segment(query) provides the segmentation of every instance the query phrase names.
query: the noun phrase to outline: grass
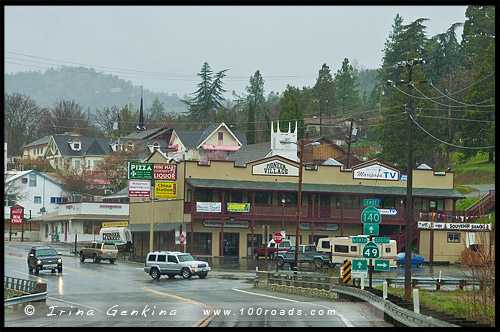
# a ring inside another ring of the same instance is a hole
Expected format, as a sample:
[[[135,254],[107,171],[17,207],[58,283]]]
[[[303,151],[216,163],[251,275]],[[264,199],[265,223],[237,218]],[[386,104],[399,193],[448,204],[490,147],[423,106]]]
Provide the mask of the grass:
[[[477,191],[478,190],[474,188],[469,186],[464,185],[460,185],[455,187],[456,190],[465,195],[465,194],[469,194],[469,193]]]
[[[455,174],[455,185],[459,186],[466,184],[490,184],[495,183],[495,164],[488,161],[488,154],[480,152],[473,157],[464,161],[462,153],[453,153],[451,159],[453,164],[452,168]]]
[[[457,200],[456,206],[456,210],[459,211],[464,211],[469,207],[473,205],[480,200],[476,197],[468,197],[468,198]]]
[[[471,316],[471,304],[465,303],[465,299],[470,295],[472,291],[461,290],[445,291],[442,290],[438,291],[425,290],[421,289],[419,291],[420,301],[421,305],[433,310],[453,315],[454,316],[469,319],[477,319]],[[398,288],[388,287],[388,293],[404,298],[404,288]],[[493,317],[495,316],[494,312],[495,308],[492,306],[487,309],[489,317]],[[382,286],[377,286],[376,288],[382,289]]]

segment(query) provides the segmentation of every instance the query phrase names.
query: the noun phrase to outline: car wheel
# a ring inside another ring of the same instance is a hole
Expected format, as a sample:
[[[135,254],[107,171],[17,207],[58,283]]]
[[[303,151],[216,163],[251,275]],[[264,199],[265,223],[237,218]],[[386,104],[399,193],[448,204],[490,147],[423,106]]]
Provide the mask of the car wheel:
[[[282,257],[278,257],[277,259],[277,263],[280,268],[284,266],[285,262],[284,263],[284,258]]]
[[[188,268],[184,268],[181,270],[181,274],[183,278],[183,279],[187,279],[191,278],[191,275],[192,277],[190,270]]]
[[[201,273],[203,274],[199,274],[199,278],[201,279],[205,279],[207,277],[208,273]]]
[[[63,269],[61,265],[59,268],[58,266],[58,273],[62,273],[63,271]]]
[[[80,262],[82,262],[82,264],[85,260],[85,257],[81,252],[80,257]]]
[[[115,260],[113,259],[111,259],[109,260],[110,264],[114,264]]]
[[[39,268],[37,267],[35,267],[35,275],[39,275]]]
[[[150,276],[155,280],[161,279],[160,278],[160,271],[156,268],[152,268],[150,272]]]

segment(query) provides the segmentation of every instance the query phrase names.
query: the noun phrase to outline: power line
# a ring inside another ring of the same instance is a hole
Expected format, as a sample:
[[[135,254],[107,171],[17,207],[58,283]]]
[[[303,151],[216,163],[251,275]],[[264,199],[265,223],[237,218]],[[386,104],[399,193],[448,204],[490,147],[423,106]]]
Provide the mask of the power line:
[[[495,113],[495,110],[480,110],[462,109],[453,109],[435,108],[426,108],[418,107],[417,110],[437,111],[456,112],[466,112],[485,113]]]
[[[484,149],[493,149],[496,147],[494,146],[472,147],[462,146],[456,145],[442,140],[434,136],[417,122],[409,112],[408,114],[413,123],[420,129],[429,136],[431,137],[435,140],[447,145],[458,148],[465,149],[477,150]]]
[[[484,107],[484,105],[479,105],[483,103],[484,103],[488,101],[491,101],[492,97],[489,98],[480,102],[477,103],[479,104],[470,104],[459,101],[445,94],[436,87],[431,83],[430,85],[443,96],[459,104],[461,104],[467,106],[480,107]]]
[[[427,96],[420,90],[415,86],[413,84],[413,88],[423,96],[425,97],[423,98],[431,101],[434,103],[436,103],[440,104],[440,103]],[[462,104],[466,106],[473,107],[495,107],[495,105],[494,104],[486,105],[475,105],[462,103],[460,102]],[[449,107],[462,107],[464,106],[448,105],[446,106]],[[490,98],[489,98],[487,99],[492,99]],[[445,105],[443,104],[442,104],[440,105]]]
[[[487,120],[466,119],[464,118],[455,118],[445,117],[435,116],[417,115],[417,117],[427,118],[431,118],[448,120],[452,120],[470,122],[476,122],[491,123],[495,123],[495,121]]]

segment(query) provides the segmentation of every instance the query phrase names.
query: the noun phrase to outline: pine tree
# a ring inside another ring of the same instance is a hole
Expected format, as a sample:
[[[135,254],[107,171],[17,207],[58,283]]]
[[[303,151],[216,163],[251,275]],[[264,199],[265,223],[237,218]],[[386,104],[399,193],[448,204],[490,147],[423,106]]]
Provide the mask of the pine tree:
[[[331,74],[330,68],[324,63],[319,71],[317,80],[315,85],[313,89],[315,97],[317,100],[319,110],[319,114],[323,119],[323,117],[328,118],[334,115],[335,91],[335,86],[333,78]]]
[[[254,75],[250,77],[249,84],[246,88],[248,94],[246,99],[247,121],[247,130],[246,135],[248,144],[252,144],[256,143],[256,137],[255,133],[257,116],[262,113],[262,109],[264,105],[265,101],[264,92],[264,81],[261,75],[259,70],[257,70]]]
[[[343,61],[341,69],[337,71],[334,81],[335,87],[335,110],[338,115],[352,114],[358,112],[361,106],[361,101],[358,90],[358,84],[356,81],[354,70],[348,59],[346,57]]]
[[[279,116],[281,128],[287,128],[289,123],[295,123],[297,120],[298,130],[298,138],[302,138],[304,133],[304,117],[301,106],[301,94],[299,89],[288,84],[281,97],[279,105],[280,105],[280,112]]]

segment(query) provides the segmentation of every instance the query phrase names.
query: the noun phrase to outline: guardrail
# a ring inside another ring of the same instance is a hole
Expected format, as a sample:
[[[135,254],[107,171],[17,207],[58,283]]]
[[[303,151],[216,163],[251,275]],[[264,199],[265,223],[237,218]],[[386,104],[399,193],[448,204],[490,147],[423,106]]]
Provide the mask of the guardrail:
[[[355,297],[369,303],[385,313],[393,319],[406,326],[413,327],[458,327],[458,325],[453,324],[428,316],[422,315],[401,307],[370,292],[353,287],[341,285],[337,277],[332,277],[322,276],[312,273],[307,273],[295,271],[291,272],[279,272],[257,271],[256,276],[255,283],[257,287],[262,286],[272,288],[279,286],[284,286],[302,288],[311,288],[325,290],[350,296]]]
[[[4,306],[7,306],[27,302],[41,301],[45,301],[47,296],[47,283],[40,283],[35,281],[5,276],[4,279],[4,291],[9,289],[21,292],[25,295],[4,299]]]
[[[485,286],[490,285],[477,280],[471,279],[458,279],[440,278],[442,279],[434,278],[412,278],[412,287],[414,288],[419,285],[435,285],[435,290],[440,290],[441,286],[458,286],[459,289],[463,290],[467,286],[479,286],[481,290]],[[391,285],[404,284],[404,278],[387,278],[382,280],[387,281],[389,287]]]

